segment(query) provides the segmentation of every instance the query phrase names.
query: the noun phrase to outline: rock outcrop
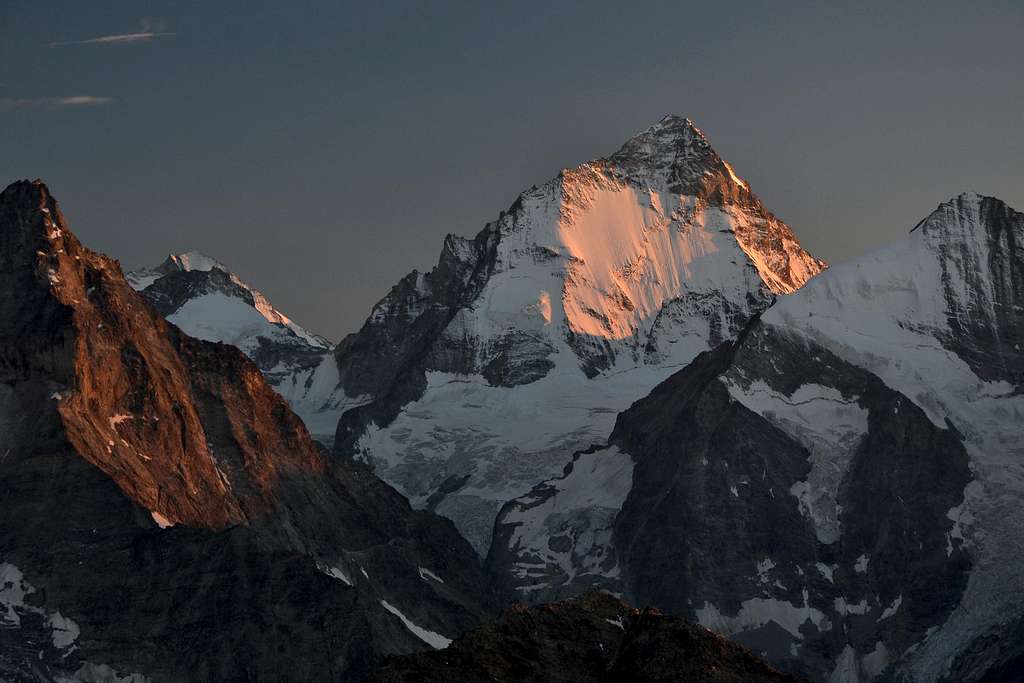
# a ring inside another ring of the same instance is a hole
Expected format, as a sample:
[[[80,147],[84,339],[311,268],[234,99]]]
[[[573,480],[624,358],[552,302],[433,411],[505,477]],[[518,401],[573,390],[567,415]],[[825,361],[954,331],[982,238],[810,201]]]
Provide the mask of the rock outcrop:
[[[774,670],[748,651],[700,627],[651,609],[637,610],[606,593],[594,592],[577,599],[531,607],[518,605],[505,612],[500,619],[464,635],[443,651],[393,658],[370,678],[376,682],[512,681],[563,682],[567,683],[627,681],[646,682],[693,681],[778,682],[798,680]]]

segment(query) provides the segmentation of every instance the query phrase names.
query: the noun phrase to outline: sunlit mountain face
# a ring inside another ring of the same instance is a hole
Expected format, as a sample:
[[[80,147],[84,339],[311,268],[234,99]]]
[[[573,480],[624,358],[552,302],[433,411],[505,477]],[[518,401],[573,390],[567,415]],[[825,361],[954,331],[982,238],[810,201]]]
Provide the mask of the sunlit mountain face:
[[[414,504],[450,517],[483,557],[488,552],[494,516],[505,502],[528,491],[537,482],[560,473],[569,453],[605,438],[619,412],[701,352],[731,337],[776,298],[796,290],[825,266],[802,249],[790,229],[768,211],[689,119],[669,115],[628,141],[616,154],[564,170],[547,183],[530,189],[472,240],[449,235],[435,270],[407,275],[374,309],[363,328],[337,345],[338,395],[360,405],[341,414],[334,454],[373,463],[378,473],[409,496]]]

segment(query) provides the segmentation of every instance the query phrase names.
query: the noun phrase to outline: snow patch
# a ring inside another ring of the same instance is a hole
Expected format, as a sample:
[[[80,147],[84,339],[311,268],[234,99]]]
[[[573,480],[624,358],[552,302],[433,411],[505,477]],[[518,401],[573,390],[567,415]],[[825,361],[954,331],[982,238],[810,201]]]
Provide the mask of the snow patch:
[[[770,581],[769,572],[777,565],[770,558],[765,558],[757,563],[757,572],[760,584],[766,584]]]
[[[838,565],[826,565],[820,562],[815,565],[819,572],[829,581],[834,583],[834,577],[833,579],[834,572],[838,567]]]
[[[869,611],[870,607],[867,600],[863,599],[858,603],[848,603],[844,597],[836,597],[833,602],[835,611],[841,615],[847,615],[852,614],[861,615],[865,614]]]
[[[318,562],[316,566],[318,570],[327,575],[344,583],[349,586],[353,586],[352,582],[341,568]]]
[[[160,513],[155,511],[151,511],[151,516],[154,522],[162,529],[166,529],[174,526],[174,523]]]
[[[380,603],[386,610],[400,619],[406,628],[424,642],[436,649],[443,649],[447,647],[451,644],[452,640],[432,631],[428,630],[417,625],[410,620],[400,611],[385,600],[381,600]]]
[[[734,616],[723,614],[713,603],[705,602],[702,608],[696,610],[696,617],[700,624],[711,630],[728,635],[732,635],[762,627],[769,623],[775,623],[800,641],[804,638],[799,628],[809,622],[820,630],[827,621],[825,614],[807,603],[808,593],[804,590],[804,605],[798,605],[775,599],[754,598],[741,603],[740,611]]]
[[[134,416],[129,414],[118,414],[109,418],[109,423],[110,429],[116,432],[117,426],[128,420],[134,419]]]
[[[443,579],[442,579],[436,574],[428,569],[424,567],[418,567],[419,574],[422,579],[425,580],[431,579],[439,583],[444,583]]]
[[[80,629],[76,622],[64,616],[58,611],[49,611],[44,608],[26,604],[25,597],[36,592],[35,587],[25,580],[24,575],[16,565],[4,562],[0,566],[0,628],[22,628],[21,615],[26,614],[34,614],[44,617],[44,625],[49,631],[50,638],[54,648],[70,653],[74,648],[74,644],[80,635]]]
[[[903,601],[903,597],[901,593],[893,602],[890,606],[886,607],[878,619],[879,622],[894,616],[899,609]]]

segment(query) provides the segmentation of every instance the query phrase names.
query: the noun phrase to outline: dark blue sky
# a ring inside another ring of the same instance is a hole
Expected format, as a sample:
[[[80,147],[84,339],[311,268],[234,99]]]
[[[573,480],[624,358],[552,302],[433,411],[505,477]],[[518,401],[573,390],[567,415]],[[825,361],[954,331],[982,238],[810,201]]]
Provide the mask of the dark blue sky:
[[[371,307],[403,273],[434,264],[445,232],[473,235],[524,189],[554,176],[560,168],[611,153],[629,136],[669,112],[691,116],[773,212],[791,225],[809,249],[830,261],[844,260],[898,237],[941,201],[966,189],[994,195],[1024,210],[1024,2],[822,3],[818,2],[652,3],[629,2],[439,3],[60,1],[0,0],[0,183],[42,176],[62,203],[73,228],[89,246],[118,257],[127,268],[158,263],[168,251],[201,250],[225,261],[294,319],[335,339],[359,326]],[[173,34],[141,39],[52,46],[103,37],[147,32]]]

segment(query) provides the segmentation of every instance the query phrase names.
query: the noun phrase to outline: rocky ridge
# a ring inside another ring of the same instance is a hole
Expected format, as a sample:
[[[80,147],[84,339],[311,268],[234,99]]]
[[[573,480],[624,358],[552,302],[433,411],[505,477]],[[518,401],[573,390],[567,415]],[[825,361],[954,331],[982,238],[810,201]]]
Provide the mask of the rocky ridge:
[[[337,406],[331,406],[329,398],[338,380],[332,353],[333,346],[329,341],[302,328],[274,307],[262,293],[244,282],[220,261],[196,252],[169,255],[157,268],[136,270],[127,274],[127,279],[164,317],[191,336],[209,341],[224,342],[238,347],[257,364],[270,385],[285,398],[317,438],[328,443],[332,440],[338,414]]]
[[[408,502],[359,463],[330,460],[252,362],[232,346],[193,339],[169,323],[127,284],[116,262],[83,247],[71,233],[45,184],[25,181],[12,184],[0,196],[0,590],[0,677],[14,681],[47,679],[176,681],[272,678],[282,680],[359,678],[384,656],[440,646],[489,615],[495,604],[472,550],[447,521],[409,508]]]
[[[500,619],[462,636],[444,651],[392,658],[370,678],[374,681],[512,681],[579,682],[590,681],[794,681],[798,680],[773,670],[743,648],[683,620],[666,616],[654,609],[636,610],[607,593],[594,592],[576,599],[532,607],[518,605],[506,611]]]

